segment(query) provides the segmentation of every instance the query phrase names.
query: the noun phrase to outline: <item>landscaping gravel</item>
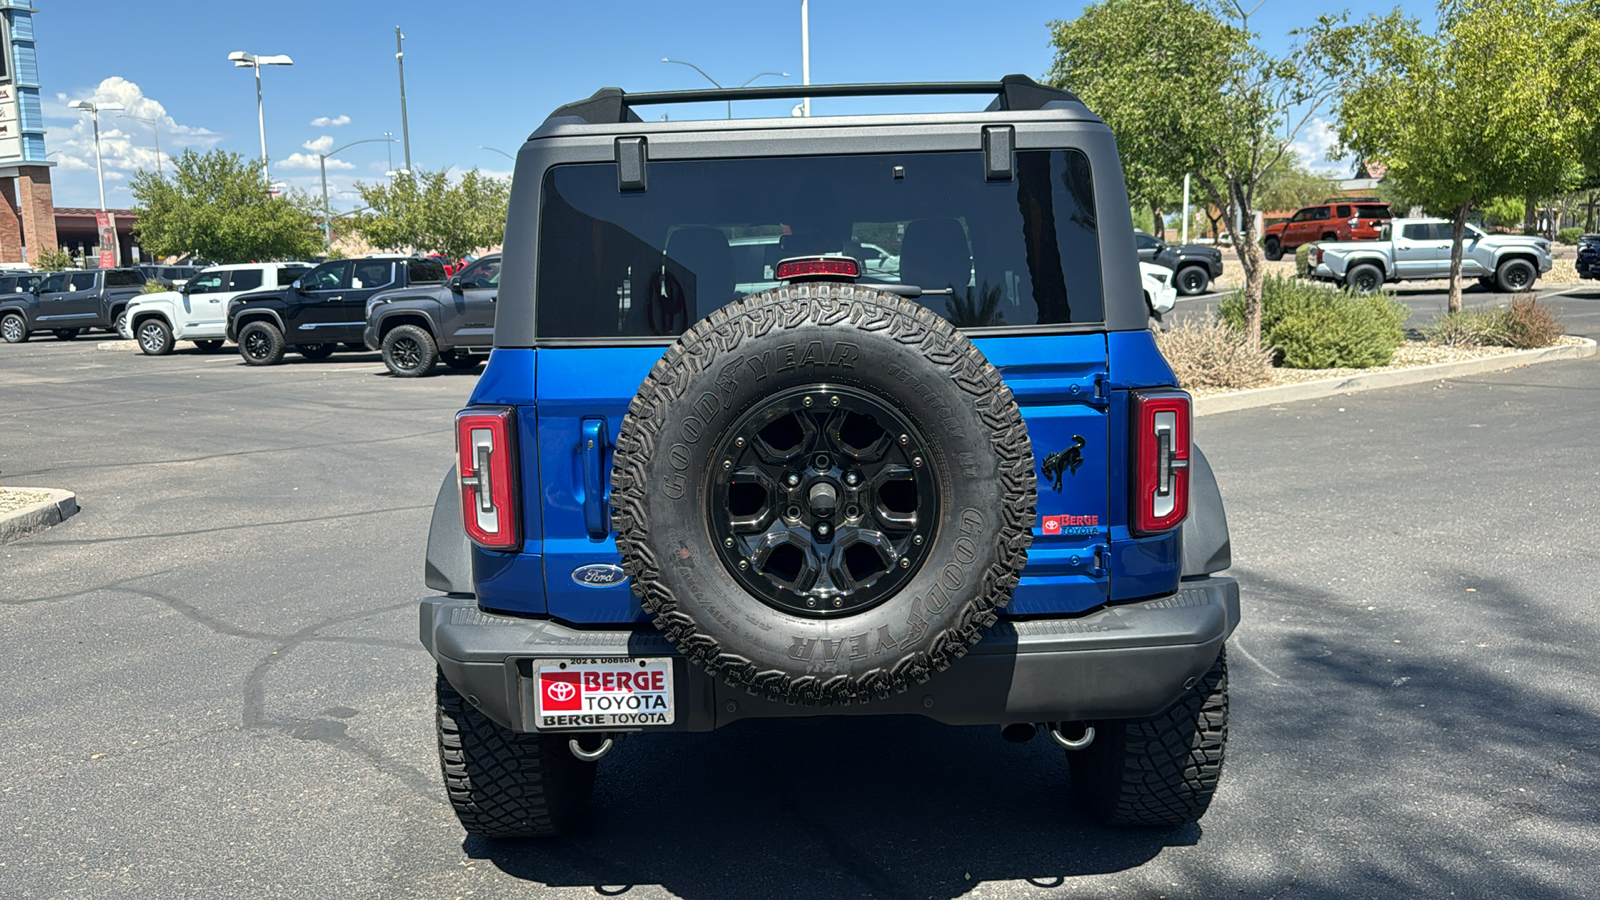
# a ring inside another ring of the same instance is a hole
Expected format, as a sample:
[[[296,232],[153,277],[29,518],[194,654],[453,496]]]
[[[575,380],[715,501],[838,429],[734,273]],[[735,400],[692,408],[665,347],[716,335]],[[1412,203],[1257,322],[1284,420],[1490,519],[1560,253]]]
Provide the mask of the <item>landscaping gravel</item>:
[[[48,500],[51,495],[39,491],[15,488],[0,487],[0,514],[15,512],[31,505]]]

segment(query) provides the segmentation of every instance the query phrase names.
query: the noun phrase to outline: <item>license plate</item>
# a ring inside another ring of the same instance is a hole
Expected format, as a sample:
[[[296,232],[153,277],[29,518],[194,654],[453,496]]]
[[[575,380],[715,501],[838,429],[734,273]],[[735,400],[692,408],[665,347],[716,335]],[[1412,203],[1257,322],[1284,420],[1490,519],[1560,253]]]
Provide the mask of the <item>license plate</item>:
[[[627,728],[654,725],[671,725],[674,721],[672,666],[670,659],[599,658],[537,663],[535,667],[537,724],[540,730]]]

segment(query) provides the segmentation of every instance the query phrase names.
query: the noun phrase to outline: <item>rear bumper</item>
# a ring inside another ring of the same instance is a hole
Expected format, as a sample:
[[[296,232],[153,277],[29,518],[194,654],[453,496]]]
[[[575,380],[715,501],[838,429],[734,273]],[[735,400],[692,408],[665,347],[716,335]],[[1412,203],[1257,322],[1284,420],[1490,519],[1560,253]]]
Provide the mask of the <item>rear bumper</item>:
[[[817,708],[766,700],[725,684],[686,660],[654,630],[573,628],[548,619],[529,619],[484,613],[472,599],[429,597],[420,604],[421,640],[452,685],[492,719],[514,731],[535,731],[533,661],[607,657],[672,657],[676,722],[642,730],[709,731],[746,718],[913,714],[956,725],[1097,720],[1153,716],[1179,699],[1188,682],[1207,671],[1241,617],[1237,582],[1230,577],[1208,576],[1185,580],[1171,596],[1104,608],[1086,616],[1000,623],[946,672],[889,699],[842,707]]]

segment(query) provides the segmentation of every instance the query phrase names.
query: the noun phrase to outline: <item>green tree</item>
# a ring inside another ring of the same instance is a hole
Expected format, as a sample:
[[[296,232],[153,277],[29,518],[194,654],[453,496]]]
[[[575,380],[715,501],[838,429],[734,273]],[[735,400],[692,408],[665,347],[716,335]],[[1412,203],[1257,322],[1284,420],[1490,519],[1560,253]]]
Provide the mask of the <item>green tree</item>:
[[[1508,196],[1528,198],[1553,195],[1576,184],[1587,152],[1583,140],[1596,133],[1592,89],[1581,81],[1594,81],[1591,69],[1578,54],[1595,50],[1596,4],[1591,0],[1446,0],[1440,4],[1438,32],[1431,34],[1399,10],[1366,21],[1347,59],[1358,76],[1343,87],[1338,100],[1341,144],[1366,158],[1384,161],[1399,193],[1453,221],[1449,310],[1460,311],[1462,240],[1469,211]]]
[[[1258,189],[1260,207],[1265,210],[1290,210],[1319,203],[1338,195],[1338,180],[1311,170],[1295,155],[1291,154],[1282,163],[1266,172]]]
[[[56,271],[68,269],[74,267],[75,263],[70,253],[62,249],[46,249],[39,252],[33,263],[34,267],[42,271]]]
[[[388,183],[357,184],[357,188],[371,212],[351,218],[350,227],[375,246],[395,251],[439,252],[454,259],[499,244],[503,239],[510,189],[509,181],[485,176],[474,167],[452,184],[446,170],[432,171],[420,170],[413,175],[400,175]]]
[[[1263,181],[1289,158],[1291,142],[1341,85],[1342,74],[1333,64],[1348,57],[1344,49],[1355,34],[1340,18],[1319,17],[1314,27],[1297,33],[1298,43],[1282,56],[1269,55],[1254,46],[1250,32],[1226,22],[1209,0],[1107,0],[1087,7],[1078,19],[1050,24],[1057,55],[1048,80],[1078,93],[1112,128],[1133,186],[1147,170],[1177,181],[1186,171],[1214,208],[1237,211],[1223,220],[1239,256],[1245,281],[1246,333],[1252,349],[1260,344],[1260,312],[1264,263],[1255,219]]]
[[[311,200],[300,192],[270,196],[257,161],[217,149],[202,154],[186,149],[173,160],[172,172],[164,179],[149,171],[137,172],[129,182],[139,219],[134,229],[141,246],[156,257],[193,253],[202,258],[224,263],[258,260],[305,259],[321,251],[321,239]]]

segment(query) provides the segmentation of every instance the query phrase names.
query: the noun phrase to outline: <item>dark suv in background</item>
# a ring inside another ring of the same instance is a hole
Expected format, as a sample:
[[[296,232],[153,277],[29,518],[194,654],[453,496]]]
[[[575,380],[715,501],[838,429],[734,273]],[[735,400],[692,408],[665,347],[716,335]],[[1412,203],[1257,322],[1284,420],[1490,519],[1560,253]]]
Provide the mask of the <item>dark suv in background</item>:
[[[50,330],[59,340],[70,340],[93,328],[120,331],[129,301],[141,292],[146,280],[144,274],[135,268],[60,271],[44,275],[28,293],[0,293],[0,337],[10,343],[25,341],[35,331]]]
[[[365,351],[366,303],[377,292],[421,284],[441,284],[446,279],[442,263],[437,259],[390,255],[326,261],[284,288],[254,292],[234,298],[228,306],[226,337],[237,342],[241,356],[249,365],[275,365],[290,347],[308,359],[327,359],[341,344],[350,350]]]
[[[381,350],[386,367],[397,377],[418,377],[431,373],[439,361],[456,370],[473,370],[489,355],[492,343],[502,256],[493,254],[472,262],[440,284],[419,283],[407,288],[381,292],[367,301],[364,343],[371,350]]]
[[[1576,268],[1579,277],[1585,279],[1600,279],[1600,234],[1587,234],[1580,237],[1577,247]]]
[[[1173,269],[1174,286],[1180,295],[1191,296],[1203,293],[1213,281],[1223,274],[1224,268],[1221,250],[1213,246],[1192,243],[1177,245],[1168,243],[1140,229],[1135,229],[1135,245],[1140,260]]]

